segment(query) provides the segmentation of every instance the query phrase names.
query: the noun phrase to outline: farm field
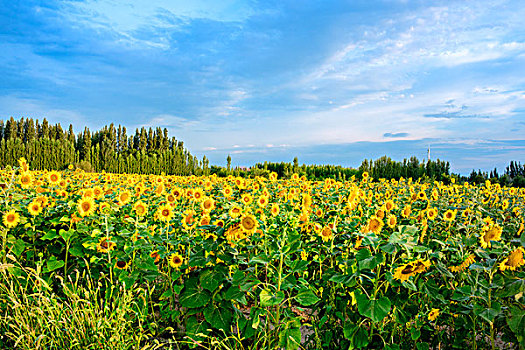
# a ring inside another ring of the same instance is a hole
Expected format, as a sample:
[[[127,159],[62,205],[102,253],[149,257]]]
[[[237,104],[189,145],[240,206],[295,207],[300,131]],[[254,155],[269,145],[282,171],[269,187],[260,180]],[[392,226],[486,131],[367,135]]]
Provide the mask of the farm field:
[[[336,349],[370,348],[403,349],[459,349],[522,348],[525,341],[525,236],[524,232],[525,190],[486,183],[482,185],[372,179],[366,173],[343,182],[328,179],[314,182],[294,173],[289,179],[278,179],[274,172],[267,178],[173,176],[90,173],[71,167],[64,171],[32,171],[23,158],[17,167],[0,170],[0,230],[1,234],[0,273],[0,348],[136,349],[218,348],[223,349]]]

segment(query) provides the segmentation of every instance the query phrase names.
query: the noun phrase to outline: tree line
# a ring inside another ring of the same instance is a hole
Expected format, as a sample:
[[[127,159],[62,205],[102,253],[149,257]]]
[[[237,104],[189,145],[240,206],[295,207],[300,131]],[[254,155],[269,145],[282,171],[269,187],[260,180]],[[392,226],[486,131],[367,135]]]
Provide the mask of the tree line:
[[[521,187],[525,187],[525,166],[521,164],[521,162],[514,161],[510,161],[503,174],[499,175],[496,168],[489,172],[483,172],[480,170],[477,171],[473,170],[468,177],[464,177],[464,180],[474,183],[482,183],[489,179],[492,182],[499,183],[506,186]]]
[[[25,157],[32,169],[62,170],[72,164],[87,171],[103,171],[118,173],[157,174],[196,175],[209,174],[209,162],[205,155],[201,161],[184,148],[184,143],[173,137],[169,137],[167,129],[143,127],[135,130],[135,134],[128,136],[126,127],[120,125],[116,128],[113,123],[93,132],[86,126],[82,132],[75,134],[71,123],[66,131],[60,124],[51,125],[45,118],[40,122],[31,118],[23,118],[16,120],[12,117],[5,121],[0,119],[0,167],[16,166],[19,158]]]

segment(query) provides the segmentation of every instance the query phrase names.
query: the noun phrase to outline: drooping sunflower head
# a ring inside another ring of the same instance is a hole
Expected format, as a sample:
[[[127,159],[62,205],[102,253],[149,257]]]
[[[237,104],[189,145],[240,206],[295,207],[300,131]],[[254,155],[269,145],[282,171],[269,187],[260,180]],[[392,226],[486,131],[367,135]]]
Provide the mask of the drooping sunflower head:
[[[93,198],[91,197],[84,197],[79,200],[77,204],[78,211],[81,217],[84,217],[92,215],[95,211],[96,209],[96,205]]]
[[[323,227],[320,233],[322,239],[326,242],[333,238],[333,231],[331,227],[327,226],[326,226],[324,227]]]
[[[525,265],[525,251],[522,247],[518,247],[518,248],[511,252],[508,257],[501,262],[498,268],[502,271],[509,270],[513,271],[520,267],[520,266]]]
[[[182,223],[183,227],[187,230],[189,230],[197,226],[198,220],[197,222],[196,214],[193,210],[189,210],[185,212],[183,217],[182,219]]]
[[[488,225],[483,228],[483,232],[480,236],[480,243],[483,249],[484,248],[491,248],[491,242],[494,241],[498,241],[501,239],[502,229],[498,224],[490,224],[492,225]]]
[[[433,321],[439,316],[440,310],[436,308],[434,308],[429,312],[428,316],[428,320],[430,321]]]
[[[242,211],[242,209],[238,206],[235,205],[231,207],[229,211],[229,215],[233,218],[235,218],[239,217]]]
[[[396,268],[393,278],[402,281],[406,281],[412,276],[416,274],[414,267],[411,263],[407,263]]]
[[[97,252],[102,253],[106,253],[114,249],[116,245],[117,244],[113,242],[112,243],[111,238],[104,237],[100,239],[96,247],[97,248]]]
[[[156,263],[160,260],[160,256],[157,250],[150,252],[150,258],[151,256],[154,260],[154,263]]]
[[[17,226],[18,225],[20,221],[20,217],[18,213],[14,210],[10,210],[3,215],[3,220],[2,220],[4,225],[9,228],[13,228]]]

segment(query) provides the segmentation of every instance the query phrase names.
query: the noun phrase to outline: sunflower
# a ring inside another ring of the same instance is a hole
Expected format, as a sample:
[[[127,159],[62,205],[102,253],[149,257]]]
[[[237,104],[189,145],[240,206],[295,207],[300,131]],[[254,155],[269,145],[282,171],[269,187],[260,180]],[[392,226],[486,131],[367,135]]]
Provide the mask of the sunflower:
[[[22,173],[19,179],[19,184],[20,184],[22,188],[26,189],[30,187],[33,183],[33,177],[30,172],[25,172],[23,173]]]
[[[137,216],[142,217],[146,215],[148,211],[148,205],[143,202],[139,200],[134,204],[133,209],[135,212]]]
[[[228,198],[232,196],[233,192],[232,188],[229,186],[225,186],[222,191],[225,197]]]
[[[437,217],[438,213],[437,209],[435,208],[428,208],[426,211],[427,217],[429,220],[433,220]]]
[[[272,214],[272,216],[276,216],[279,215],[279,204],[275,203],[273,203],[271,208],[270,211]]]
[[[224,220],[220,219],[213,222],[215,223],[213,223],[215,226],[224,227],[225,223],[224,224]]]
[[[127,269],[130,265],[131,264],[130,262],[126,262],[122,260],[117,260],[117,261],[114,266],[116,268],[122,270]]]
[[[182,223],[183,227],[187,230],[189,230],[197,226],[197,220],[195,217],[196,213],[192,210],[188,210],[184,213],[185,215],[183,216]]]
[[[111,238],[108,238],[104,237],[100,239],[96,247],[98,253],[106,253],[114,249],[116,245],[116,243],[110,241]]]
[[[246,193],[241,196],[241,201],[246,205],[248,205],[252,203],[253,201],[253,197],[249,194]]]
[[[328,226],[324,226],[326,227],[323,227],[320,233],[320,235],[324,242],[326,242],[333,238],[333,230]]]
[[[45,196],[39,196],[34,200],[36,201],[40,203],[40,204],[43,208],[47,206],[49,203],[49,198]]]
[[[278,177],[278,174],[274,172],[271,172],[269,175],[269,179],[272,181],[276,181]]]
[[[127,204],[130,200],[131,199],[131,195],[129,191],[125,190],[125,191],[120,192],[118,196],[118,203],[119,205],[123,205]]]
[[[524,257],[525,255],[525,251],[522,247],[518,247],[518,248],[511,252],[508,257],[503,260],[499,265],[499,267],[500,271],[504,271],[508,269],[512,271],[516,270],[519,266],[525,265],[525,261]]]
[[[383,221],[378,217],[374,215],[369,219],[367,226],[368,231],[371,232],[375,232],[373,233],[378,234],[380,233],[382,228],[384,225]]]
[[[458,211],[449,209],[444,213],[443,218],[444,220],[450,222],[454,221],[457,212]]]
[[[20,217],[18,213],[14,210],[10,210],[3,215],[3,223],[6,227],[10,228],[14,228],[18,225],[20,221]]]
[[[395,209],[395,205],[393,201],[391,200],[387,200],[384,205],[384,207],[387,211],[391,211],[391,210]]]
[[[392,215],[389,215],[387,219],[387,223],[388,227],[392,228],[392,229],[396,226],[397,222],[397,219],[395,215],[391,214]]]
[[[150,258],[151,256],[154,260],[154,263],[156,263],[160,260],[160,256],[157,250],[150,252]]]
[[[21,157],[18,161],[19,165],[23,172],[27,172],[29,169],[29,165],[28,167],[27,160],[23,157]]]
[[[241,212],[241,208],[239,206],[235,206],[235,205],[231,207],[229,211],[229,214],[231,218],[236,218],[240,216]]]
[[[404,218],[408,218],[410,216],[411,212],[411,205],[407,204],[403,209],[401,214]]]
[[[425,192],[426,191],[420,191],[417,195],[417,199],[422,200],[427,200],[427,196]]]
[[[464,270],[470,266],[471,264],[475,262],[475,256],[474,254],[470,254],[461,264],[454,266],[449,267],[449,270],[453,272],[460,272]]]
[[[257,200],[257,205],[261,208],[263,208],[267,206],[269,201],[268,202],[268,197],[264,196],[260,196]]]
[[[430,261],[428,260],[418,259],[418,260],[410,262],[399,267],[395,270],[393,278],[402,281],[408,280],[410,276],[413,276],[419,273],[426,271],[430,265]]]
[[[428,316],[428,320],[430,321],[433,321],[439,316],[440,310],[436,308],[434,308],[429,312]]]
[[[201,203],[201,208],[204,212],[208,213],[215,209],[215,201],[213,198],[207,197]]]
[[[32,216],[36,216],[40,214],[41,213],[43,209],[39,201],[33,200],[28,206],[27,208],[29,212]]]
[[[199,222],[199,226],[206,226],[210,224],[211,220],[210,216],[206,215],[204,215],[200,218]]]
[[[243,216],[241,219],[241,224],[240,226],[242,230],[246,233],[251,234],[255,232],[258,226],[258,223],[256,219],[253,215],[248,214],[248,215]]]
[[[47,178],[48,182],[52,185],[56,185],[60,183],[61,179],[61,175],[60,173],[56,171],[53,171],[48,173]]]
[[[498,224],[492,224],[485,226],[483,229],[484,233],[479,237],[482,248],[491,248],[491,241],[498,241],[501,239],[502,229]]]
[[[166,195],[166,201],[171,204],[176,202],[177,197],[172,193],[170,193]]]
[[[200,188],[198,188],[194,190],[193,194],[193,198],[197,201],[201,201],[204,197],[204,191]]]
[[[96,209],[96,205],[93,198],[89,197],[84,197],[86,198],[81,198],[77,203],[77,208],[79,213],[81,217],[84,217],[92,215],[95,211]]]
[[[179,254],[172,254],[169,258],[169,263],[171,267],[176,268],[178,269],[183,263],[183,257]]]
[[[174,214],[171,207],[168,205],[161,205],[163,206],[159,206],[156,213],[157,219],[164,222],[168,222],[173,218]]]

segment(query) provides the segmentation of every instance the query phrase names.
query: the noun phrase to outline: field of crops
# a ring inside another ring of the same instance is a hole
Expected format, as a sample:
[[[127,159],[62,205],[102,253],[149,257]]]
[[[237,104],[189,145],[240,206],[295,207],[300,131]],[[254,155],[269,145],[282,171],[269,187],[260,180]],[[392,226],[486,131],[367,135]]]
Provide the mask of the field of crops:
[[[410,181],[372,181],[365,172],[360,178],[342,182],[333,181],[311,182],[295,173],[290,179],[264,178],[148,176],[89,173],[72,169],[60,172],[31,171],[22,158],[19,167],[0,170],[1,263],[0,268],[0,347],[93,349],[160,348],[314,349],[355,348],[420,349],[522,347],[525,340],[525,240],[524,229],[525,191],[487,183],[482,186]]]

